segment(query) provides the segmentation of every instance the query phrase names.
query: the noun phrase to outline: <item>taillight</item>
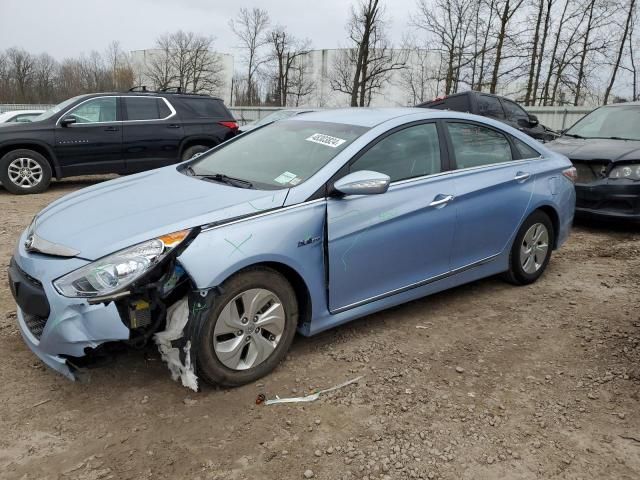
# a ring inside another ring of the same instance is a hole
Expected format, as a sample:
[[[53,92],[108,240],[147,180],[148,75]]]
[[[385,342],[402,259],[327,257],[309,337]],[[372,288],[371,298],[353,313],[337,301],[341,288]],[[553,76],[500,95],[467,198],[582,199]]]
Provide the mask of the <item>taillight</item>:
[[[577,171],[575,167],[571,167],[562,171],[562,174],[573,183],[575,184],[577,180]]]
[[[233,121],[222,121],[217,123],[234,131],[239,129],[237,122]]]

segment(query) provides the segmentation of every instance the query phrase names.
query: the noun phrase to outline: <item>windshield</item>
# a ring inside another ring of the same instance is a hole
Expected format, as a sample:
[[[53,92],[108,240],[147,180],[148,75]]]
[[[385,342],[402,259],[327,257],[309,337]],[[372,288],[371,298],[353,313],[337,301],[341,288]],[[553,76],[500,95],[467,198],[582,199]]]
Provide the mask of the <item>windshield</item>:
[[[640,130],[636,127],[640,121],[640,106],[635,105],[619,106],[602,107],[595,110],[579,121],[564,134],[588,138],[619,138],[633,140],[640,140]]]
[[[219,174],[250,182],[256,188],[276,189],[292,187],[307,180],[368,129],[364,127],[323,122],[288,120],[283,120],[266,126],[243,135],[208,154],[203,155],[190,165],[192,174],[205,176]]]
[[[272,122],[285,119],[294,115],[297,112],[293,110],[281,110],[274,112],[259,120],[253,126],[261,126],[266,124]]]
[[[32,119],[33,122],[45,120],[51,117],[60,111],[66,108],[83,96],[81,95],[66,100],[50,108],[40,115]]]

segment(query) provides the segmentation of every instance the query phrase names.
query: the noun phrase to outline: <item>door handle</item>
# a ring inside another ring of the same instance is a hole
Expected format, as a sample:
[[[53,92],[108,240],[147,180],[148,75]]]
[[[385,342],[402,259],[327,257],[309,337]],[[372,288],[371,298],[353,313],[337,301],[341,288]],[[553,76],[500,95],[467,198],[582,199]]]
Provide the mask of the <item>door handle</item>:
[[[526,172],[518,171],[520,172],[517,172],[515,177],[514,178],[516,181],[522,183],[528,179],[531,175],[530,173]]]
[[[178,124],[170,124],[166,127],[171,128],[180,128],[180,125]]]
[[[103,130],[110,132],[114,132],[119,131],[119,128],[114,126],[111,126],[107,127]]]
[[[445,206],[456,197],[452,196],[454,195],[438,195],[434,198],[443,197],[438,199],[434,199],[429,205],[430,207],[434,207]]]

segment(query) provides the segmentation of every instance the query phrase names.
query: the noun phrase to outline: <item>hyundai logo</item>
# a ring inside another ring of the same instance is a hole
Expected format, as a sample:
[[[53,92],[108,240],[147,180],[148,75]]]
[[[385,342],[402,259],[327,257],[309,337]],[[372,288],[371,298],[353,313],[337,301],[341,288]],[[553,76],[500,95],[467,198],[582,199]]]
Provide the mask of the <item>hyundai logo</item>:
[[[34,237],[33,235],[29,235],[24,244],[25,249],[28,251],[33,247],[34,241]]]

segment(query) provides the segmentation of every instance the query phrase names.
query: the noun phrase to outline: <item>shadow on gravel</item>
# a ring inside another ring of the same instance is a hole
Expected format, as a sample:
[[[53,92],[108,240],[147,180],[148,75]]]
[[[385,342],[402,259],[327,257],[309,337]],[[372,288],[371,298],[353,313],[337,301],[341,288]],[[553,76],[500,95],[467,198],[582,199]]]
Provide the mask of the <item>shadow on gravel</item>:
[[[52,181],[49,187],[44,193],[53,193],[57,191],[76,190],[116,178],[118,178],[118,175],[102,175],[98,176],[91,176],[71,177],[60,180],[52,180]],[[3,187],[0,183],[0,195],[12,195]],[[35,194],[39,196],[43,194]]]

